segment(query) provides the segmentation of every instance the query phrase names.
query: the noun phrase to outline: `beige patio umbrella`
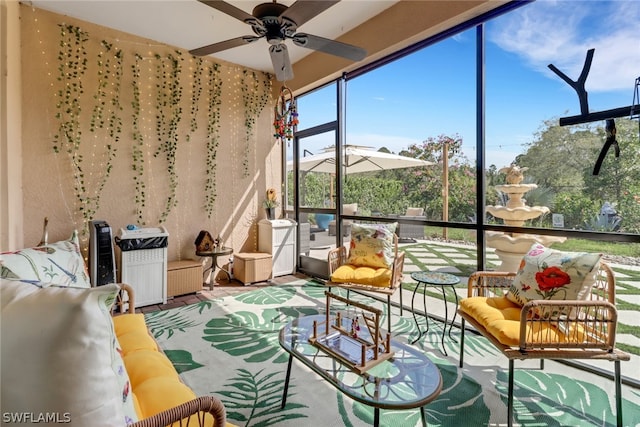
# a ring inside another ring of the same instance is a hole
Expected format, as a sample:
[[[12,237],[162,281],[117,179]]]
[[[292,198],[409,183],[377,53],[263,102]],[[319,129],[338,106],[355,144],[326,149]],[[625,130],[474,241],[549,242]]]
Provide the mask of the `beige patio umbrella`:
[[[405,168],[434,165],[434,163],[406,156],[374,150],[370,147],[350,145],[346,145],[343,157],[346,174]],[[335,147],[329,147],[318,153],[300,158],[299,168],[301,171],[329,173],[336,173],[335,160]],[[294,163],[289,160],[290,167]]]
[[[434,165],[435,163],[423,160],[382,151],[375,151],[373,147],[350,145],[346,145],[343,155],[343,160],[346,174],[380,171],[385,170],[408,168]],[[308,155],[301,158],[299,164],[299,170],[305,172],[315,172],[332,174],[336,173],[335,145],[323,149],[320,153]],[[330,183],[330,200],[333,200],[333,179]],[[293,166],[293,161],[289,160],[286,167],[291,170]]]

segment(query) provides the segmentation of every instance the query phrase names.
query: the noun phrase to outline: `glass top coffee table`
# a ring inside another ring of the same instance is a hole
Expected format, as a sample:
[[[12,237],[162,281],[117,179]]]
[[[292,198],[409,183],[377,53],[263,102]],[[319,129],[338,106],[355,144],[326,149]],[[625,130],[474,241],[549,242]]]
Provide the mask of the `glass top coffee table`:
[[[398,410],[420,408],[421,417],[423,426],[427,426],[424,406],[436,398],[440,393],[442,386],[442,378],[438,369],[426,356],[422,351],[406,344],[391,340],[391,348],[394,353],[393,357],[369,369],[363,374],[357,373],[339,359],[308,342],[313,333],[313,321],[321,322],[325,320],[325,314],[301,317],[289,323],[281,329],[279,337],[280,345],[290,354],[289,358],[281,407],[285,408],[293,358],[300,361],[344,394],[354,400],[374,408],[374,426],[379,426],[380,409],[391,410]],[[351,322],[348,318],[343,322]]]

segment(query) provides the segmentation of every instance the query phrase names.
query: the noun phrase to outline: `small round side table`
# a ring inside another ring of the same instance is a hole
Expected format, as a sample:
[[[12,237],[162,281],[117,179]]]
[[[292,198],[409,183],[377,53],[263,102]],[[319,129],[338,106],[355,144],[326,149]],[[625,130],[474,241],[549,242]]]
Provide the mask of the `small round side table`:
[[[233,280],[233,274],[222,267],[218,265],[217,261],[219,257],[227,255],[231,255],[233,252],[233,248],[229,247],[218,247],[213,250],[204,252],[196,251],[196,256],[205,257],[211,257],[211,265],[203,271],[203,283],[208,271],[214,272],[217,267],[227,275],[229,280]],[[215,281],[213,277],[211,280],[211,289],[213,289],[214,283]]]
[[[456,342],[451,335],[451,331],[457,313],[458,301],[458,297],[454,286],[460,282],[459,278],[449,273],[439,272],[422,271],[411,273],[411,278],[417,282],[416,287],[413,292],[411,306],[414,319],[419,335],[412,343],[416,342],[422,337],[423,331],[420,329],[414,308],[414,301],[417,290],[422,286],[424,287],[423,294],[423,303],[426,326],[425,334],[429,329],[429,318],[426,303],[426,287],[437,287],[441,289],[445,310],[445,314],[441,342],[444,355],[447,356],[444,342],[446,334],[448,319],[448,312],[445,289],[450,289],[455,298],[455,308],[452,320],[449,326],[449,338]]]

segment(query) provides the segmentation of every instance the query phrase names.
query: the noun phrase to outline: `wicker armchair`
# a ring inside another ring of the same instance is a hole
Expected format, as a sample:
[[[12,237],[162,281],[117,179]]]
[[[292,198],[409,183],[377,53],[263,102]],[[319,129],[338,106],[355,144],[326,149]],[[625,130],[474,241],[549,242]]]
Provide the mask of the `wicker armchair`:
[[[477,314],[471,302],[483,304],[481,299],[472,300],[471,297],[498,297],[494,302],[497,307],[509,288],[516,274],[505,272],[477,272],[470,276],[468,284],[468,298],[461,301],[458,312],[462,318],[462,331],[460,351],[460,367],[463,366],[465,322],[468,322],[506,356],[509,361],[508,408],[508,427],[513,424],[514,359],[540,359],[541,369],[544,359],[593,359],[614,361],[614,376],[616,395],[617,426],[622,426],[622,407],[620,361],[631,359],[628,354],[615,348],[615,338],[617,322],[617,311],[615,305],[615,278],[611,269],[605,264],[601,264],[589,297],[585,300],[542,300],[530,301],[522,307],[519,317],[519,336],[514,343],[504,345],[505,337],[499,336],[495,331],[496,322],[509,321],[508,315],[487,324]]]
[[[414,242],[418,239],[425,239],[425,227],[423,224],[407,223],[399,223],[396,231],[401,242]],[[424,208],[407,208],[405,215],[402,215],[397,218],[401,219],[426,220],[426,216],[424,216]]]
[[[226,421],[226,411],[222,402],[217,398],[213,396],[201,396],[177,406],[131,424],[134,427],[154,427],[177,426],[197,426],[202,427],[207,426],[224,427],[228,425]],[[112,315],[135,314],[134,293],[132,287],[126,284],[120,284],[121,289],[112,308]]]
[[[346,283],[334,282],[330,279],[326,284],[331,292],[331,287],[340,287],[349,290],[359,290],[383,294],[387,296],[387,309],[388,331],[391,332],[391,296],[398,290],[402,290],[402,282],[404,262],[404,252],[398,252],[398,239],[396,235],[393,236],[394,246],[394,255],[390,281],[387,286],[377,286],[368,284],[353,282]],[[348,264],[348,255],[347,248],[342,245],[328,252],[329,276],[330,278],[339,267]],[[403,314],[402,292],[400,292],[400,316]]]
[[[344,204],[342,212],[343,215],[357,215],[358,203],[352,203],[350,204]],[[342,233],[344,237],[348,236],[350,235],[351,225],[354,222],[350,220],[343,220],[342,225]],[[328,227],[328,236],[336,236],[336,220],[334,219],[329,222]]]

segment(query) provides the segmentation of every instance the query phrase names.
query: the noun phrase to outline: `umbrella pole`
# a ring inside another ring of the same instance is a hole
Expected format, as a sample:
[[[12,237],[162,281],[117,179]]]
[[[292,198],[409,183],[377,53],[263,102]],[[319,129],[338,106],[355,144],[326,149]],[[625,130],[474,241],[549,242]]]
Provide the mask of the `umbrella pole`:
[[[335,176],[336,175],[332,174],[330,176],[330,202],[331,206],[329,207],[333,208],[336,205],[334,197],[334,184]]]
[[[448,221],[448,202],[449,198],[448,177],[448,153],[449,143],[445,142],[443,145],[443,153],[442,157],[443,161],[443,221],[446,222]],[[443,229],[443,237],[446,241],[448,238],[448,230],[445,226]]]

